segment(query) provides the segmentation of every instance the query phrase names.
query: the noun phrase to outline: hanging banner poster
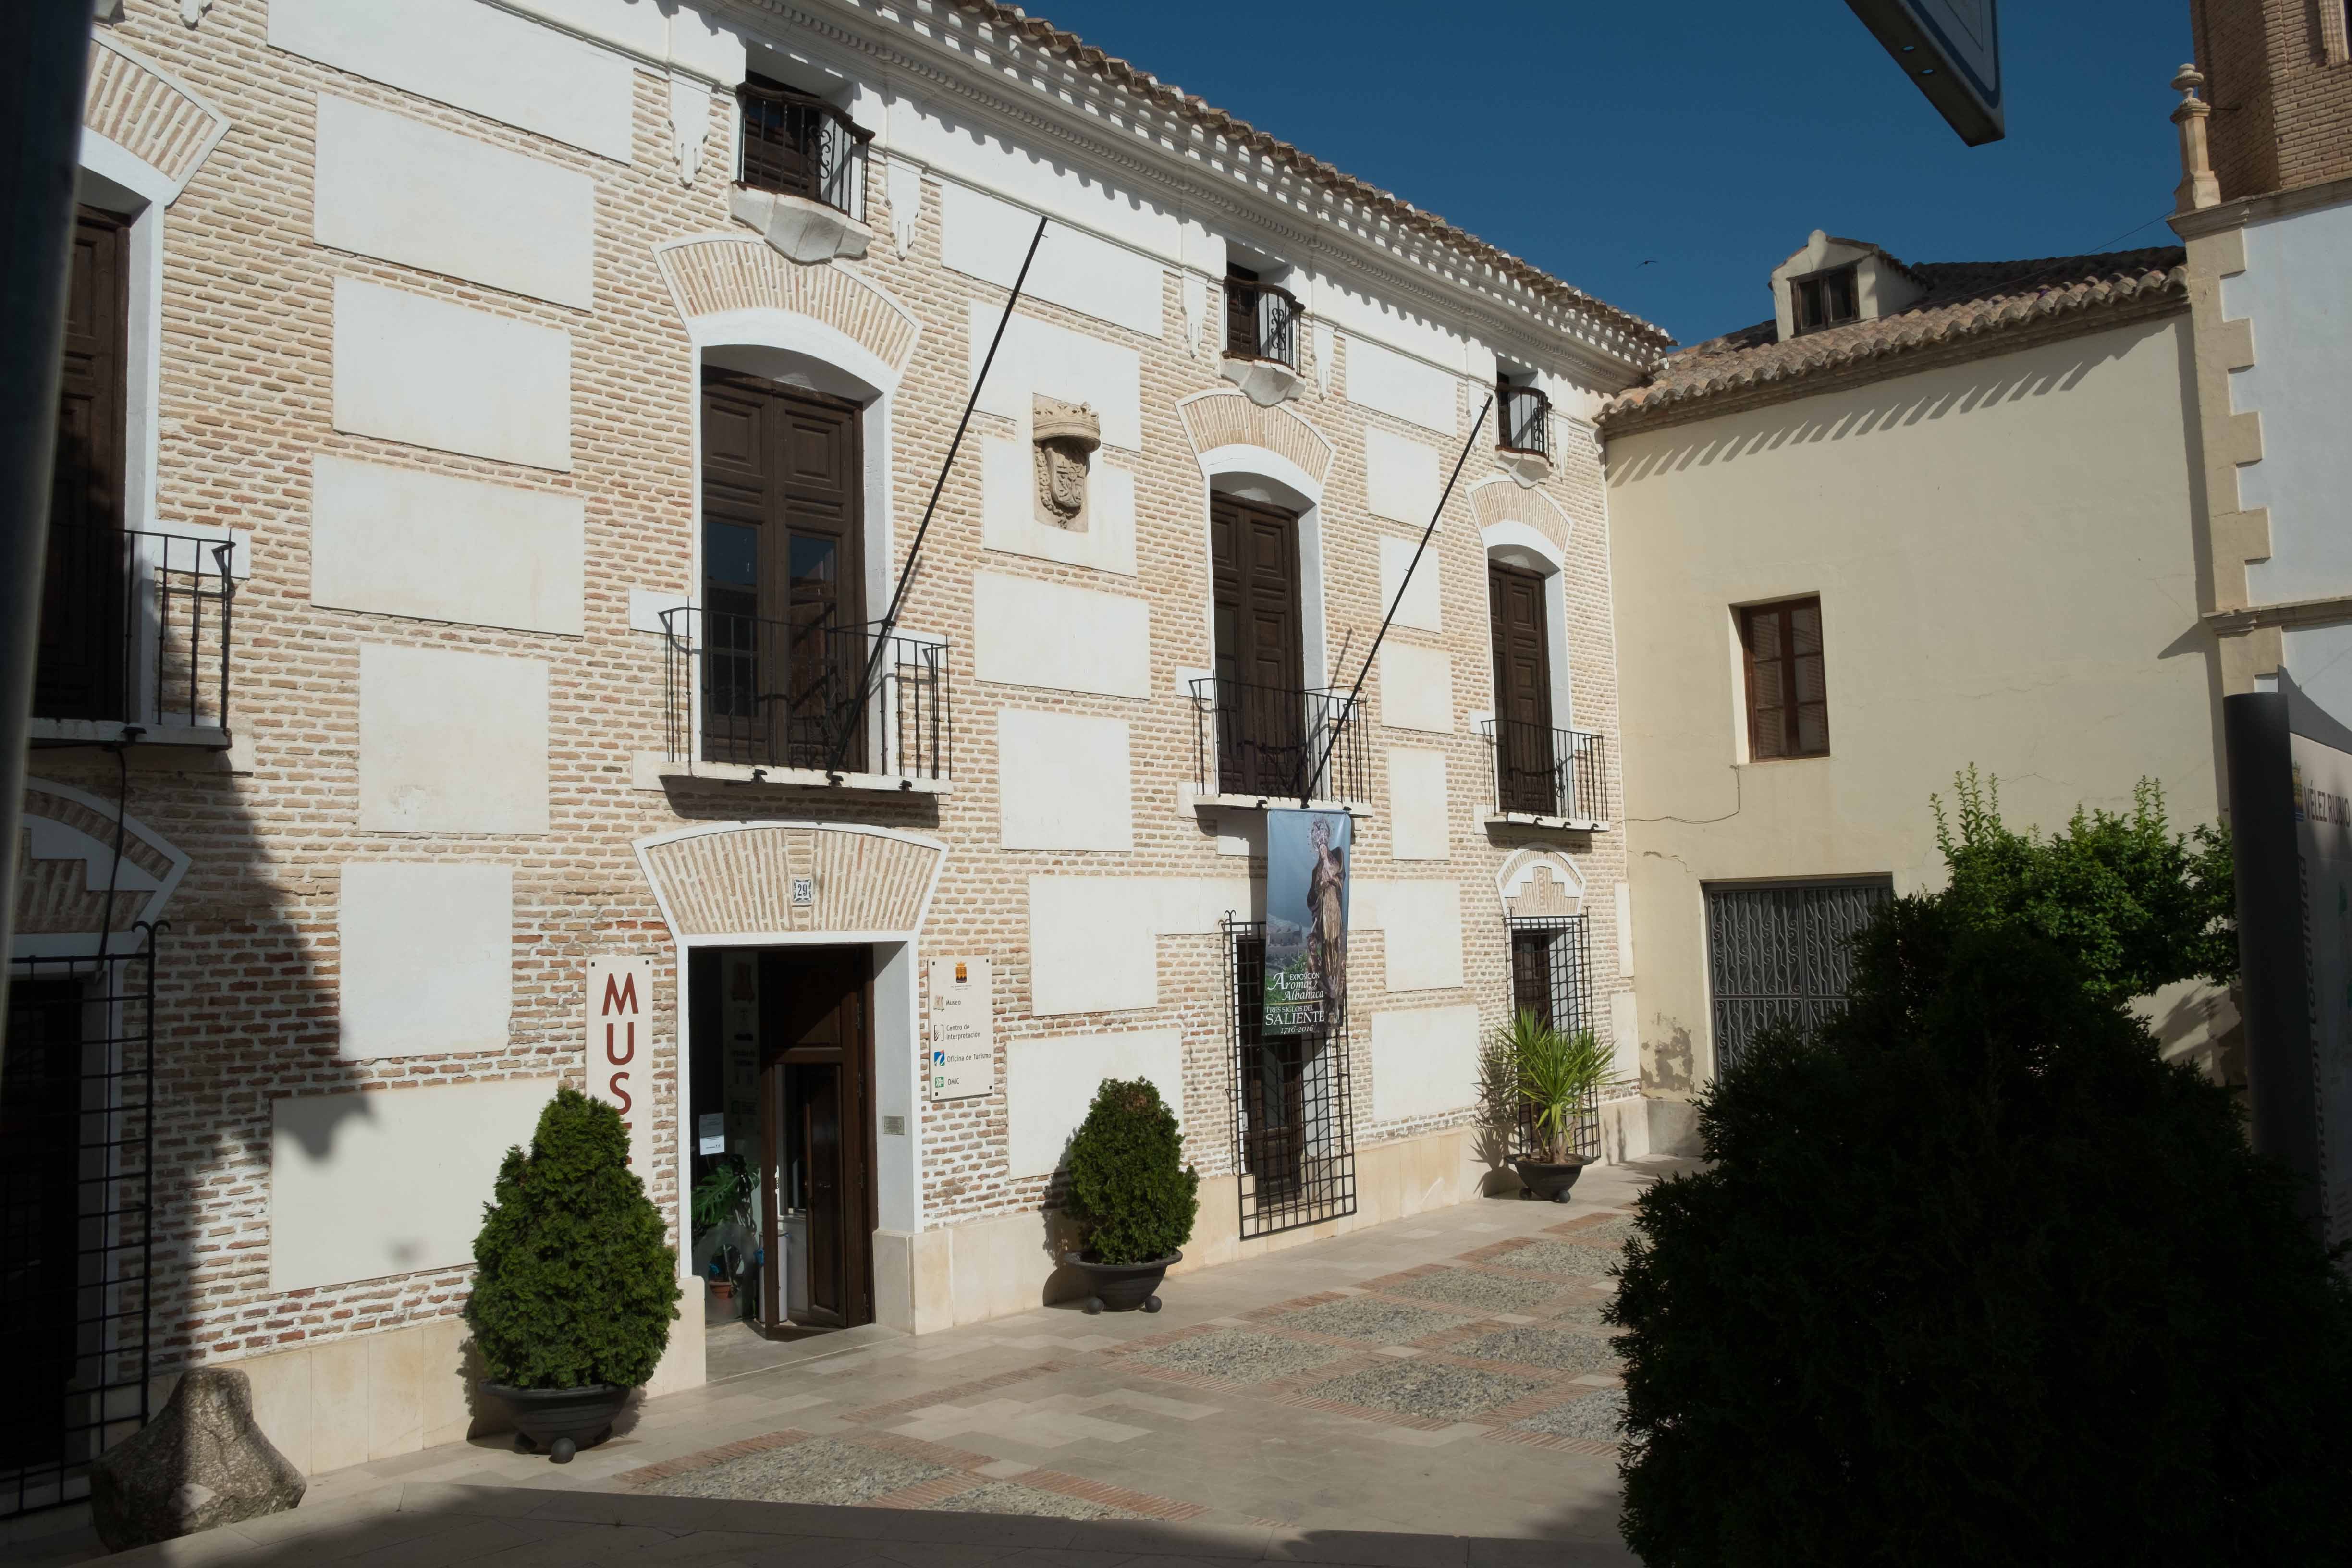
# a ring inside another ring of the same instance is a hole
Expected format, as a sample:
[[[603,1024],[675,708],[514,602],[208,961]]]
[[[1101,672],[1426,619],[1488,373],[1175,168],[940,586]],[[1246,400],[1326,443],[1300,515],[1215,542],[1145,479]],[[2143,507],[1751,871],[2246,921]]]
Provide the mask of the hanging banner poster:
[[[940,1101],[993,1094],[995,1088],[995,1048],[992,1015],[992,976],[990,960],[933,960],[930,968],[931,1033],[930,1050],[930,1099]]]
[[[1342,812],[1270,809],[1267,813],[1267,889],[1262,1031],[1267,1035],[1324,1035],[1342,1017],[1346,993],[1347,922],[1352,820]]]
[[[651,1114],[652,1063],[651,1019],[655,960],[648,956],[599,956],[588,961],[585,1000],[584,1037],[587,1092],[616,1107],[630,1135],[630,1167],[641,1179],[651,1180],[644,1134]]]

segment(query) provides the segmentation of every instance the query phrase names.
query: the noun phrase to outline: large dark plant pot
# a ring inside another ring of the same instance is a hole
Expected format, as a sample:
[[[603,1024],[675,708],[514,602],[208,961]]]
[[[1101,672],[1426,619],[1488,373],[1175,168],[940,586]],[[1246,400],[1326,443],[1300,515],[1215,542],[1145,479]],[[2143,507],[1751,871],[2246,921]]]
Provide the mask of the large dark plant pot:
[[[1066,1255],[1066,1263],[1087,1275],[1090,1292],[1083,1310],[1090,1315],[1106,1310],[1159,1312],[1161,1304],[1156,1292],[1168,1268],[1181,1258],[1181,1249],[1157,1260],[1134,1265],[1112,1265],[1090,1261],[1076,1252]]]
[[[1534,1197],[1564,1204],[1570,1201],[1570,1192],[1591,1159],[1584,1156],[1571,1156],[1567,1163],[1556,1163],[1527,1158],[1515,1159],[1512,1163],[1520,1178],[1525,1191]]]
[[[482,1390],[504,1402],[511,1411],[527,1451],[545,1451],[554,1463],[568,1463],[580,1448],[595,1447],[608,1436],[632,1390],[625,1386],[597,1384],[570,1389],[520,1389],[484,1382]]]

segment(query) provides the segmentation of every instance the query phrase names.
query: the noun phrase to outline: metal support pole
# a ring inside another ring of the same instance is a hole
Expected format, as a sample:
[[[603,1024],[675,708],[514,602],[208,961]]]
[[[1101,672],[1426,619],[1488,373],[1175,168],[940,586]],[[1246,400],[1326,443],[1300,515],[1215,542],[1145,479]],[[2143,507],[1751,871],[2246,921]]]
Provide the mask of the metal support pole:
[[[919,527],[853,700],[849,714],[842,728],[827,771],[837,779],[866,704],[866,698],[887,643],[896,624],[946,481],[968,428],[971,418],[1046,227],[1047,219],[1041,216],[980,371],[974,382],[949,451],[940,469]]]
[[[1365,658],[1344,709],[1341,724],[1353,722],[1361,687],[1412,580],[1469,453],[1480,437],[1486,416],[1495,403],[1491,392],[1472,425],[1472,428],[1409,564]],[[1328,763],[1339,732],[1335,725],[1314,768],[1302,779],[1301,808],[1309,805],[1309,794]]]
[[[68,258],[74,219],[78,151],[90,42],[91,7],[76,0],[39,0],[12,10],[11,46],[0,59],[0,952],[11,952],[18,842],[53,471]]]

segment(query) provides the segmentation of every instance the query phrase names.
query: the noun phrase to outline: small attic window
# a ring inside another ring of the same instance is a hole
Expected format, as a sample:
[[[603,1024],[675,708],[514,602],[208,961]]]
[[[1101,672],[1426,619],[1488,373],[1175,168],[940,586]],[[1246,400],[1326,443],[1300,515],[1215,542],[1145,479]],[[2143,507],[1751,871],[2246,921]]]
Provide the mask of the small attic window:
[[[1801,335],[1859,320],[1857,267],[1851,263],[1790,280],[1791,314],[1796,334]]]

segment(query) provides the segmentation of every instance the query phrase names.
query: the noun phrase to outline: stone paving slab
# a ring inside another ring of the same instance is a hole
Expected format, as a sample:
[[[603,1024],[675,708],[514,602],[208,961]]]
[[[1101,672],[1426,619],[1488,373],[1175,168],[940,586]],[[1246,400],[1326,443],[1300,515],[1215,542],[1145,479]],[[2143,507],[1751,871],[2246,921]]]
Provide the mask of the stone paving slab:
[[[1086,1316],[1065,1305],[915,1339],[867,1329],[777,1347],[726,1345],[723,1380],[644,1405],[607,1442],[560,1468],[491,1436],[317,1477],[300,1510],[125,1557],[125,1563],[707,1563],[710,1568],[1118,1568],[1124,1563],[1327,1562],[1380,1568],[1505,1568],[1633,1562],[1616,1538],[1615,1362],[1600,1314],[1628,1230],[1623,1208],[1653,1172],[1597,1166],[1580,1182],[1571,1211],[1514,1198],[1484,1200],[1182,1276],[1163,1291],[1163,1313]]]

